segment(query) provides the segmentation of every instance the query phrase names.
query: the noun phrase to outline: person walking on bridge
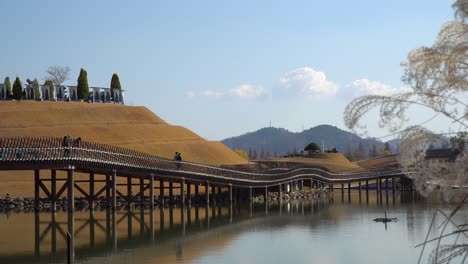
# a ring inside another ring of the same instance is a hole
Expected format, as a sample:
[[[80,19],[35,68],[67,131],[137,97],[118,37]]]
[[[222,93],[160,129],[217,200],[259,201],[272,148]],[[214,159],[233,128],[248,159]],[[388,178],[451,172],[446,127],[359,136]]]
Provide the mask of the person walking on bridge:
[[[70,140],[70,136],[69,135],[65,135],[62,142],[62,146],[64,150],[63,155],[64,157],[68,157],[69,155]]]
[[[177,162],[177,169],[180,170],[181,168],[181,164],[182,158],[180,153],[178,153],[176,158]]]

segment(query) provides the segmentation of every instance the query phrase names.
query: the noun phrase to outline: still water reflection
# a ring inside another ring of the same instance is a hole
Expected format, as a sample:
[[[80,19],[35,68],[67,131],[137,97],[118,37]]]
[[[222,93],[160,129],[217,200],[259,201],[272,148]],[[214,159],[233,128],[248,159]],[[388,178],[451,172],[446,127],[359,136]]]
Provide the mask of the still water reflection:
[[[413,247],[424,240],[435,210],[441,206],[419,198],[409,193],[381,198],[371,191],[368,196],[353,191],[350,195],[335,192],[333,199],[285,203],[255,204],[244,204],[222,207],[165,208],[152,211],[138,208],[114,213],[107,211],[83,211],[73,213],[74,223],[76,263],[304,263],[416,263],[421,249]],[[38,214],[0,214],[0,263],[66,263],[66,232],[70,228],[67,213],[42,213]],[[372,222],[374,218],[383,217],[385,209],[391,217],[397,217],[399,222],[386,224]],[[457,214],[458,223],[468,220],[468,209]],[[443,219],[436,219],[436,225],[443,223]],[[443,209],[449,212],[450,206]]]

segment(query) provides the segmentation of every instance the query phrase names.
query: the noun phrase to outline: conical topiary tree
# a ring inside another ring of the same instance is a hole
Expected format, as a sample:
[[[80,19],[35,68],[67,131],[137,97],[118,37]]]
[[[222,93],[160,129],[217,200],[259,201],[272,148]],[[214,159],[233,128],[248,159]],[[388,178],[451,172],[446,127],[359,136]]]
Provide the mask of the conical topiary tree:
[[[34,100],[39,101],[41,100],[39,85],[38,81],[36,80],[38,79],[34,79],[34,81],[32,83],[33,90],[34,92]]]
[[[13,88],[12,91],[13,95],[13,99],[17,100],[21,100],[23,96],[23,89],[21,79],[20,81],[19,77],[16,77],[16,78],[13,84]]]
[[[79,76],[77,82],[78,80],[77,89],[77,93],[78,99],[87,100],[88,98],[89,89],[87,77],[87,71],[82,68],[81,68]]]
[[[114,94],[114,89],[122,90],[121,89],[121,85],[117,73],[115,73],[112,75],[110,87],[111,89],[111,96],[114,101],[115,101]]]
[[[11,83],[9,77],[6,77],[4,81],[4,85],[6,86],[6,93],[8,98],[12,98],[12,94],[13,95]]]
[[[44,82],[44,86],[48,86],[49,87],[48,89],[49,93],[47,98],[44,98],[49,100],[54,98],[54,85],[52,81],[51,80],[47,80]]]

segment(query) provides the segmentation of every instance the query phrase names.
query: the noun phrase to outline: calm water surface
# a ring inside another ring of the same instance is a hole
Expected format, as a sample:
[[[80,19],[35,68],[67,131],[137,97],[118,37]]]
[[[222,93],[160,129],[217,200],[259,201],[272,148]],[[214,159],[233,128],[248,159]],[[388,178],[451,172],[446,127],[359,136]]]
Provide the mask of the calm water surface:
[[[414,199],[412,194],[397,194],[394,201],[390,192],[388,201],[384,194],[382,203],[378,203],[374,192],[370,192],[368,202],[363,192],[360,203],[358,191],[353,191],[350,201],[347,193],[343,198],[340,192],[335,192],[333,199],[278,204],[273,202],[267,207],[261,204],[251,206],[247,204],[230,207],[193,208],[188,209],[174,208],[154,211],[135,209],[131,211],[119,211],[114,214],[108,211],[74,212],[74,219],[76,263],[285,263],[417,263],[422,248],[414,247],[424,241],[436,209],[448,212],[455,206],[442,206],[426,200]],[[0,215],[0,263],[66,263],[66,241],[64,236],[68,229],[68,213],[4,214]],[[435,237],[444,223],[444,218],[438,214],[429,237]],[[373,222],[374,218],[383,217],[386,209],[389,216],[398,218],[397,222],[385,224]],[[468,218],[467,208],[458,213],[455,220],[462,225]],[[425,261],[434,247],[431,243],[425,250]],[[443,239],[442,244],[453,244],[454,238]],[[459,237],[457,241],[467,243],[466,237]],[[446,232],[455,229],[449,224]]]

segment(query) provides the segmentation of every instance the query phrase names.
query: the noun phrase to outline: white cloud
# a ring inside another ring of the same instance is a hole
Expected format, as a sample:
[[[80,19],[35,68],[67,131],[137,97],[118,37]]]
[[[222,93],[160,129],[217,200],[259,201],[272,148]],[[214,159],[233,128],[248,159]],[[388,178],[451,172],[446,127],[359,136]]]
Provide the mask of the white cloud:
[[[208,97],[212,97],[219,98],[224,96],[224,93],[222,92],[213,91],[209,90],[206,90],[202,92],[201,95]]]
[[[189,98],[195,97],[196,95],[197,94],[193,91],[187,91],[186,93],[185,91],[185,96]]]
[[[354,81],[346,86],[346,94],[356,97],[356,96],[371,95],[388,95],[393,94],[404,88],[398,89],[386,84],[381,83],[376,81],[372,81],[365,79],[359,79]]]
[[[234,88],[229,91],[229,96],[244,99],[254,99],[262,97],[266,95],[266,93],[265,89],[261,86],[256,86],[248,84],[244,84]]]
[[[202,97],[220,98],[231,99],[254,99],[261,98],[266,96],[266,90],[262,87],[249,84],[244,84],[227,91],[228,92],[220,91],[205,90],[201,92],[189,91],[185,93],[185,97],[192,98],[197,96]]]
[[[334,82],[327,80],[326,76],[324,72],[317,71],[311,68],[307,67],[302,67],[304,68],[299,68],[286,73],[283,77],[281,77],[277,86],[275,90],[279,96],[300,96],[310,98],[329,96],[335,96],[338,90],[338,86]]]

